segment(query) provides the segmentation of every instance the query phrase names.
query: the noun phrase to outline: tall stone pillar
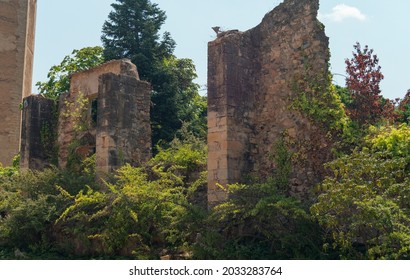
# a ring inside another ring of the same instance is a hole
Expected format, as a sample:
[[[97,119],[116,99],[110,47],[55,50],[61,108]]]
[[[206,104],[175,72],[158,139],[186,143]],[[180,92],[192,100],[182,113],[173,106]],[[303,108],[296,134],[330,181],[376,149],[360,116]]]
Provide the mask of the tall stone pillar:
[[[151,137],[150,114],[150,101],[151,85],[147,82],[141,81],[135,77],[124,75],[118,75],[111,73],[107,73],[100,76],[98,98],[96,144],[96,170],[100,175],[114,171],[127,163],[137,167],[151,159]]]
[[[323,26],[317,19],[319,0],[286,0],[267,14],[259,25],[245,32],[232,30],[219,33],[216,39],[208,44],[208,206],[212,207],[226,200],[230,194],[226,191],[230,184],[246,182],[247,178],[267,179],[281,171],[276,160],[278,157],[277,144],[286,139],[286,147],[294,156],[289,177],[289,184],[281,187],[286,189],[288,193],[303,197],[308,196],[310,187],[316,184],[324,173],[323,164],[331,158],[331,144],[326,129],[305,113],[295,107],[295,101],[306,95],[305,91],[313,91],[308,87],[302,90],[296,90],[293,84],[302,82],[313,76],[325,89],[328,76],[328,63],[329,59],[328,42]]]
[[[21,112],[19,107],[23,97],[29,96],[31,92],[34,45],[35,26],[36,18],[36,0],[0,0],[0,121],[0,162],[4,165],[10,165],[14,156],[18,153],[19,149],[21,120]]]

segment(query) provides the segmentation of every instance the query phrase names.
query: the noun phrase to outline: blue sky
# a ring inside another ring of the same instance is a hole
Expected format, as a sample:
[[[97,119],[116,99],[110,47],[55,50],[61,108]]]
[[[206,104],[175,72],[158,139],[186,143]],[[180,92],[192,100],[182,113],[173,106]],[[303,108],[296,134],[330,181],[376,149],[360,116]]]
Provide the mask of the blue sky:
[[[331,72],[345,75],[344,59],[352,57],[353,46],[357,41],[372,48],[379,58],[385,78],[382,84],[383,95],[388,98],[403,97],[410,87],[410,39],[408,32],[410,21],[408,14],[410,10],[410,1],[394,0],[355,1],[351,0],[321,0],[320,19],[326,26],[326,34],[330,37],[331,61]],[[190,58],[194,60],[198,74],[197,82],[201,85],[206,85],[207,69],[207,43],[216,37],[211,26],[220,26],[227,29],[247,30],[259,24],[265,14],[271,10],[282,1],[278,0],[209,0],[205,1],[185,0],[151,0],[166,12],[168,18],[162,29],[170,32],[177,44],[175,54],[181,58]],[[69,2],[60,0],[38,0],[35,55],[33,84],[38,81],[44,81],[50,67],[60,62],[64,56],[71,53],[73,49],[79,49],[83,47],[100,45],[101,28],[111,9],[110,5],[115,0],[70,0]],[[335,74],[335,83],[344,85],[344,78]],[[38,91],[33,86],[33,92]]]

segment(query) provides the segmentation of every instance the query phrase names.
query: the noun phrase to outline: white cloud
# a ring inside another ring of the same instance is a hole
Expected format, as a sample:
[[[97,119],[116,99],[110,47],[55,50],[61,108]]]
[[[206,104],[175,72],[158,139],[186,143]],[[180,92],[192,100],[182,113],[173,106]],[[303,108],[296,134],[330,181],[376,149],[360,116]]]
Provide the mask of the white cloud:
[[[338,4],[333,8],[331,13],[327,14],[321,16],[322,18],[329,19],[336,22],[341,22],[346,19],[352,18],[361,21],[365,21],[367,18],[367,16],[361,12],[358,8],[346,5],[347,4]]]

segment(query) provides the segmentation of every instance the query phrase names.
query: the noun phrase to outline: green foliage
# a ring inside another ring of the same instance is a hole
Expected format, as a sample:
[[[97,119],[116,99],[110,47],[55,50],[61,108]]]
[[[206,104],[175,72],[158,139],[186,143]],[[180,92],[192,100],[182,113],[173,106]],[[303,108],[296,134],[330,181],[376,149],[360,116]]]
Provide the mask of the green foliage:
[[[111,6],[115,9],[109,15],[108,20],[104,23],[102,39],[104,47],[105,60],[128,58],[137,66],[141,79],[151,82],[153,88],[151,116],[152,128],[152,142],[154,147],[159,144],[166,145],[173,140],[177,132],[181,128],[183,123],[189,123],[190,129],[199,137],[205,139],[206,131],[206,99],[200,96],[198,92],[198,85],[192,81],[197,77],[194,63],[189,59],[178,59],[173,54],[175,43],[169,33],[165,32],[160,40],[160,30],[166,19],[165,13],[155,4],[148,0],[119,0]]]
[[[181,179],[158,171],[158,180],[149,181],[146,173],[141,169],[125,166],[118,171],[117,184],[108,184],[108,192],[98,192],[90,189],[86,192],[81,192],[75,197],[74,202],[61,216],[59,220],[67,233],[75,238],[87,238],[99,242],[104,249],[102,253],[112,255],[118,254],[129,245],[137,258],[154,258],[159,255],[158,248],[165,242],[169,241],[172,245],[178,246],[178,236],[174,235],[173,227],[177,227],[182,214],[185,210],[181,201],[182,196]]]
[[[194,257],[202,259],[313,259],[320,258],[321,243],[319,229],[311,219],[309,214],[304,208],[300,201],[284,194],[278,189],[276,180],[272,179],[266,183],[243,185],[238,184],[229,186],[230,200],[215,207],[207,221],[208,227],[196,244]]]
[[[372,134],[365,139],[365,147],[356,149],[351,155],[342,157],[326,165],[332,170],[333,175],[325,179],[319,186],[321,193],[316,204],[311,207],[312,213],[328,233],[333,249],[339,250],[341,258],[368,259],[410,259],[410,214],[409,209],[410,179],[408,170],[409,156],[408,138],[410,134],[408,126],[401,126],[397,128],[382,128],[378,130],[374,128]]]
[[[20,171],[15,167],[13,172],[0,172],[0,252],[1,250],[4,258],[25,258],[36,259],[70,257],[63,249],[65,243],[70,241],[59,238],[59,231],[54,224],[55,221],[69,204],[72,194],[76,194],[87,185],[95,186],[95,179],[88,169],[82,169],[80,173],[74,173],[67,171],[61,171],[53,168],[42,171]]]
[[[159,39],[160,37],[159,32],[166,19],[165,12],[160,9],[157,4],[153,4],[148,0],[118,0],[111,5],[113,8],[103,26],[101,39],[104,47],[104,55],[106,60],[129,58],[133,63],[137,65],[139,73],[142,79],[151,81],[153,75],[157,70],[163,59],[171,55],[175,47],[175,43],[168,32],[165,32],[161,41]]]
[[[408,90],[404,98],[400,100],[398,98],[399,102],[397,110],[398,118],[398,122],[402,123],[406,123],[409,124],[410,122],[410,90]]]
[[[289,179],[292,171],[292,153],[288,149],[284,138],[283,138],[276,142],[275,148],[274,160],[276,164],[276,168],[273,175],[275,179],[272,181],[277,189],[281,190],[283,193],[288,194]]]
[[[166,150],[161,149],[157,156],[150,161],[145,168],[136,168],[126,165],[118,170],[114,182],[106,183],[102,190],[96,190],[91,188],[81,191],[72,199],[72,203],[59,218],[57,224],[63,231],[66,236],[80,243],[84,254],[88,255],[109,257],[122,255],[139,259],[156,259],[165,253],[177,256],[180,250],[188,251],[195,231],[200,225],[201,210],[191,202],[197,187],[204,183],[204,176],[192,176],[194,171],[201,173],[206,165],[205,144],[198,141],[190,143],[186,140],[175,140],[170,148]]]
[[[350,134],[350,120],[345,113],[344,106],[342,102],[336,86],[331,83],[332,78],[330,74],[325,75],[313,76],[309,66],[307,65],[305,69],[305,73],[303,77],[295,77],[295,80],[292,85],[292,89],[297,95],[297,97],[292,104],[293,108],[300,110],[302,112],[315,122],[322,125],[329,131],[336,135]]]
[[[365,138],[366,144],[372,152],[387,152],[390,157],[395,158],[404,158],[408,164],[410,161],[410,128],[407,124],[402,124],[398,126],[386,126],[378,128],[374,127],[369,127],[369,135]]]
[[[65,104],[66,109],[62,116],[65,118],[69,118],[73,123],[73,128],[75,133],[83,132],[90,130],[91,122],[89,115],[90,99],[85,96],[83,92],[78,92],[78,93],[74,101],[65,100]]]
[[[206,133],[206,99],[200,96],[198,91],[199,86],[192,81],[197,77],[194,64],[191,59],[177,59],[174,55],[162,60],[161,64],[155,72],[152,78],[153,88],[151,118],[152,123],[153,141],[154,146],[162,141],[166,143],[170,142],[174,138],[177,131],[181,128],[183,123],[188,123],[190,130],[199,137],[205,139]]]
[[[36,85],[38,87],[39,93],[50,99],[57,100],[61,93],[69,92],[70,82],[70,74],[92,68],[100,64],[104,61],[103,54],[103,48],[98,46],[96,47],[88,47],[73,51],[70,55],[65,56],[60,64],[51,67],[47,76],[48,81],[44,82],[37,82]]]
[[[187,170],[187,171],[202,170],[206,169],[205,168],[207,157],[207,150],[206,143],[200,139],[196,137],[193,133],[188,130],[188,124],[185,124],[182,129],[178,132],[180,138],[175,138],[170,144],[170,148],[164,149],[158,146],[158,152],[156,156],[150,161],[149,165],[158,165],[169,166],[174,165]]]
[[[0,178],[3,176],[7,176],[11,177],[11,176],[19,173],[20,161],[20,154],[18,154],[13,158],[12,165],[10,166],[3,167],[1,163],[0,164]]]
[[[349,91],[346,87],[342,87],[337,85],[335,85],[335,89],[337,94],[340,98],[340,99],[343,104],[345,108],[348,107],[350,107],[353,102],[353,99],[350,92]]]
[[[0,229],[0,246],[4,248],[17,249],[23,251],[33,251],[36,246],[45,241],[51,243],[52,237],[51,232],[52,224],[59,214],[59,210],[64,209],[66,202],[59,192],[54,186],[58,179],[57,173],[53,170],[49,170],[42,172],[24,172],[10,176],[0,176],[0,212],[1,216]]]
[[[291,162],[292,154],[287,150],[286,143],[282,140],[277,143],[273,152],[276,169],[272,177],[265,182],[259,183],[239,184],[229,185],[226,190],[229,196],[228,200],[212,209],[211,214],[207,220],[207,228],[198,239],[195,245],[194,257],[204,259],[312,259],[321,257],[321,246],[320,231],[301,202],[288,194],[289,177],[291,170]]]
[[[206,184],[206,144],[184,128],[179,131],[180,139],[175,139],[168,149],[162,149],[145,167],[135,168],[127,165],[118,170],[115,177],[105,182],[97,183],[95,175],[95,156],[82,161],[77,167],[64,170],[50,169],[40,172],[19,172],[10,168],[0,168],[0,258],[119,258],[156,259],[165,254],[178,258],[189,256],[194,238],[200,230],[205,214],[205,209],[199,206],[197,190]]]

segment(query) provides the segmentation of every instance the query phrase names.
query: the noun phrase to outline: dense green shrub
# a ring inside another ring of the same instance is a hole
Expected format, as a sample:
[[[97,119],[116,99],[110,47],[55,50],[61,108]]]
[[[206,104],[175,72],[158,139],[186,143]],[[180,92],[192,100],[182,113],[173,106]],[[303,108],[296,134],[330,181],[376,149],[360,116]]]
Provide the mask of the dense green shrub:
[[[265,182],[251,182],[247,184],[239,184],[229,185],[227,189],[229,200],[213,208],[207,220],[208,226],[196,240],[194,257],[201,259],[310,259],[321,258],[321,234],[318,226],[311,218],[306,206],[299,200],[289,195],[289,177],[292,167],[292,154],[288,151],[285,141],[281,140],[275,146],[273,154],[276,168],[273,172],[272,177]]]
[[[11,176],[1,176],[0,181],[0,247],[5,250],[28,252],[34,254],[42,254],[39,250],[53,242],[53,236],[52,232],[53,224],[67,204],[67,202],[55,186],[58,180],[58,173],[51,169],[43,172],[33,172],[31,171],[18,173]]]
[[[5,258],[68,258],[63,249],[64,242],[70,242],[66,240],[58,240],[58,228],[55,227],[55,221],[70,204],[70,194],[75,194],[87,185],[95,186],[95,179],[93,171],[86,168],[86,160],[80,173],[74,173],[67,170],[63,171],[53,168],[47,169],[43,171],[19,171],[17,167],[0,168],[0,250]]]
[[[410,259],[410,176],[408,168],[409,160],[409,149],[408,140],[410,129],[406,126],[396,127],[372,128],[373,132],[365,139],[365,147],[357,148],[351,155],[342,157],[326,165],[333,171],[333,176],[326,178],[319,186],[321,193],[316,204],[311,207],[312,213],[327,232],[332,241],[328,245],[339,251],[341,258],[368,259]]]
[[[321,258],[321,234],[318,226],[312,219],[301,202],[296,199],[283,194],[276,186],[275,182],[271,181],[266,183],[243,185],[238,184],[229,186],[230,199],[214,208],[208,220],[208,230],[203,232],[195,245],[195,257],[201,259],[314,259]]]
[[[106,182],[102,191],[89,188],[80,192],[75,196],[71,198],[72,203],[59,218],[57,224],[68,238],[75,240],[80,245],[73,249],[76,254],[81,254],[108,258],[129,257],[140,259],[155,259],[166,254],[175,256],[182,252],[189,252],[189,245],[195,234],[195,230],[201,223],[199,217],[204,214],[190,199],[194,194],[197,187],[204,184],[204,177],[202,173],[205,168],[206,152],[204,143],[175,140],[169,149],[160,149],[158,154],[144,167],[137,168],[127,165],[117,170],[114,181],[110,183]]]

